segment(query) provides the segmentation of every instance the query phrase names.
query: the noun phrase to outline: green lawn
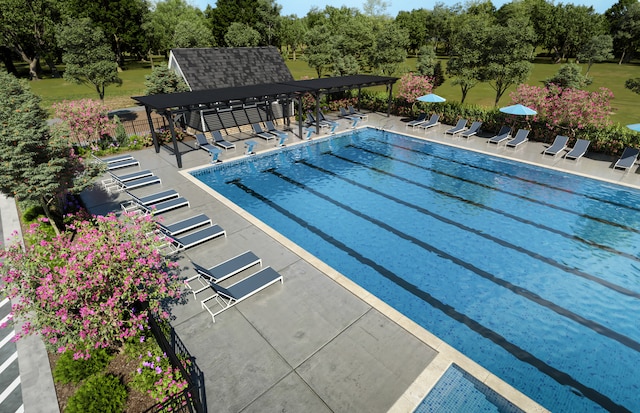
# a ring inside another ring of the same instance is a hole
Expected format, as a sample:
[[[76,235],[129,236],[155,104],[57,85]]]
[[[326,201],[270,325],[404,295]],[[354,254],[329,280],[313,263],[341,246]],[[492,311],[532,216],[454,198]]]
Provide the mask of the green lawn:
[[[614,94],[612,121],[623,125],[640,122],[640,96],[626,89],[623,84],[627,79],[640,76],[640,63],[630,64],[601,63],[592,65],[590,76],[595,80],[588,90],[596,90],[603,86],[611,89]],[[149,63],[132,63],[119,75],[124,83],[120,86],[111,86],[106,89],[105,102],[109,108],[113,109],[131,106],[135,103],[129,97],[144,94],[144,77],[152,71]],[[42,97],[43,106],[49,108],[55,101],[89,98],[97,99],[97,94],[93,88],[85,85],[70,84],[62,79],[45,78],[39,81],[30,82],[33,92]],[[496,92],[487,84],[482,83],[471,89],[465,102],[492,107]],[[541,81],[555,74],[560,66],[543,59],[537,59],[532,73],[527,83],[531,85],[542,85]],[[285,61],[295,79],[316,77],[315,70],[309,67],[303,59]],[[449,79],[435,91],[449,100],[458,100],[462,97],[459,88],[452,85]],[[401,72],[414,70],[416,59],[410,57],[400,69]],[[511,88],[502,98],[498,105],[505,106],[512,103],[508,93],[516,88]],[[442,65],[446,68],[446,60],[442,58]],[[383,86],[378,90],[384,90]]]

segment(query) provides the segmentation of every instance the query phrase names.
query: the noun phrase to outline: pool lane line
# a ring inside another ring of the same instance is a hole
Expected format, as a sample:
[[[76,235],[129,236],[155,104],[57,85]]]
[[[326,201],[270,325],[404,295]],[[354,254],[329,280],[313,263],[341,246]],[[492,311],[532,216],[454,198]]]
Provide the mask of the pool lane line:
[[[513,196],[529,202],[537,204],[583,218],[592,220],[596,222],[615,227],[631,232],[640,234],[640,229],[610,221],[601,218],[579,213],[567,208],[565,208],[539,200],[505,190],[500,188],[477,182],[438,170],[400,159],[365,148],[351,144],[347,146],[401,163],[406,164],[421,169],[435,173],[471,184]],[[422,152],[418,153],[429,156],[429,154]]]
[[[439,300],[427,292],[398,276],[392,271],[364,256],[322,230],[299,217],[245,185],[238,178],[227,182],[236,186],[243,191],[269,206],[292,221],[341,250],[346,252],[355,259],[374,270],[409,293],[422,300],[451,318],[464,325],[483,337],[491,341],[521,361],[532,366],[561,385],[576,389],[585,397],[607,410],[625,413],[631,411],[598,391],[580,382],[567,373],[555,368],[524,349],[509,341],[503,336],[488,328],[466,315],[459,312],[453,307]]]
[[[638,299],[640,299],[640,293],[634,291],[594,275],[558,262],[542,255],[475,229],[419,206],[384,193],[375,189],[339,175],[316,165],[311,164],[306,161],[302,160],[297,162],[310,167],[359,187],[395,202],[415,210],[423,214],[428,215],[440,221],[494,242],[502,246],[516,251],[529,256],[537,260],[559,269],[564,272],[572,274],[590,281],[594,282],[615,292]],[[404,181],[424,189],[433,191],[442,195],[447,196],[460,201],[509,217],[509,213],[501,213],[501,211],[475,203],[456,196],[407,179],[376,168],[370,167],[364,164],[332,154],[330,155],[350,162],[378,173],[384,174],[396,179]],[[521,222],[545,229],[545,227],[529,223],[524,220],[519,220]],[[624,256],[626,253],[619,252],[619,255]],[[633,259],[638,260],[636,257],[630,256]]]
[[[466,162],[453,159],[399,145],[377,139],[370,139],[374,141],[411,152],[420,154],[443,160],[476,169],[502,176],[537,185],[546,188],[555,190],[569,194],[576,195],[592,200],[612,205],[613,206],[625,208],[636,212],[640,212],[640,208],[610,200],[607,200],[589,195],[584,193],[579,193],[565,188],[559,187],[514,175],[509,174]],[[509,160],[512,162],[519,162],[516,160]],[[587,178],[585,179],[596,180],[593,178]],[[566,174],[573,175],[567,171]],[[615,185],[612,182],[607,184]],[[459,149],[466,150],[463,148],[457,148]]]
[[[541,296],[525,288],[514,284],[440,249],[433,245],[403,232],[384,222],[363,213],[349,206],[315,190],[282,174],[271,168],[266,171],[293,185],[306,191],[338,207],[391,233],[422,248],[471,272],[532,302],[548,309],[603,336],[611,339],[635,351],[640,353],[640,343],[625,335],[617,332],[595,321],[588,319]],[[443,221],[464,230],[464,226],[442,217]],[[418,207],[416,209],[424,211],[435,218],[439,219],[437,215]],[[381,192],[374,189],[373,192],[379,195],[384,196]],[[400,201],[402,205],[409,206],[410,204]],[[357,185],[362,187],[366,189],[365,185]],[[338,177],[347,181],[349,179]],[[388,198],[393,200],[393,196]],[[468,232],[476,232],[472,230]]]

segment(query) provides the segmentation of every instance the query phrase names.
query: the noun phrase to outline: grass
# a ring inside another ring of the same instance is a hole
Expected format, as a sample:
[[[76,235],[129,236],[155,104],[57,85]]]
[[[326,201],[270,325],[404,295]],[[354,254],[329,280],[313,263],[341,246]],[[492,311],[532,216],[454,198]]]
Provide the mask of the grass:
[[[640,122],[640,114],[637,108],[640,101],[640,96],[623,87],[628,78],[640,77],[640,63],[636,62],[631,64],[601,63],[593,65],[590,72],[593,82],[588,89],[596,90],[600,87],[607,87],[614,93],[612,121],[623,125]],[[129,97],[143,94],[145,76],[151,73],[151,65],[147,62],[133,62],[128,64],[127,69],[119,73],[123,82],[121,86],[109,86],[105,93],[105,104],[111,109],[115,109],[133,106],[135,102]],[[33,92],[42,97],[43,107],[49,109],[54,102],[65,100],[73,100],[85,98],[97,99],[97,93],[91,86],[71,84],[61,79],[45,78],[39,81],[30,82]],[[559,65],[551,63],[549,59],[540,58],[535,61],[533,70],[527,82],[530,85],[541,85],[543,80],[552,76],[557,72]],[[487,83],[481,83],[469,91],[466,103],[488,106],[494,106],[495,92]],[[295,79],[318,77],[315,70],[309,67],[303,59],[285,61]],[[451,80],[448,80],[435,91],[449,100],[458,100],[462,97],[459,87],[451,84]],[[416,58],[408,58],[400,68],[398,76],[407,71],[415,70]],[[501,98],[499,105],[504,106],[511,104],[509,93],[516,88],[512,86]],[[441,59],[442,66],[446,68],[446,59]],[[384,91],[384,87],[378,87],[373,90]]]

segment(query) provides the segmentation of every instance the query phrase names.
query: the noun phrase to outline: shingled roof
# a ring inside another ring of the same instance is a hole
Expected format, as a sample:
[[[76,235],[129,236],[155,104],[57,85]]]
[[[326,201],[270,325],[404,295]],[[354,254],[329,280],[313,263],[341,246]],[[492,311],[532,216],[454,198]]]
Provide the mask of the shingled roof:
[[[214,89],[272,83],[289,82],[294,80],[277,48],[273,47],[242,47],[240,48],[192,48],[172,49],[169,60],[169,67],[177,70],[183,77],[192,91],[209,90]]]

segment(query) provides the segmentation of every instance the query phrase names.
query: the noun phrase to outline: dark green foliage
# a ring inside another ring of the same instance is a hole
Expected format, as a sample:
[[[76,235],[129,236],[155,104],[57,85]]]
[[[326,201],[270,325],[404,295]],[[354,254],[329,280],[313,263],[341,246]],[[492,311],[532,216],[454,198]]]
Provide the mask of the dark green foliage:
[[[631,78],[633,79],[628,79],[625,83],[625,87],[635,93],[640,94],[640,78]]]
[[[44,216],[45,213],[43,208],[39,205],[35,205],[28,208],[23,214],[23,220],[28,223],[35,221],[38,217],[43,216]]]
[[[116,125],[115,132],[115,138],[119,146],[122,147],[127,146],[129,142],[128,134],[127,133],[118,116],[114,116],[114,121]]]
[[[582,89],[592,83],[592,79],[581,73],[582,71],[581,66],[576,64],[571,63],[561,65],[557,73],[551,78],[546,79],[544,83],[546,87],[550,84],[554,84],[563,88]]]
[[[74,351],[67,351],[61,355],[53,371],[54,381],[62,383],[77,383],[93,375],[102,371],[107,365],[111,358],[105,349],[98,349],[90,352],[91,356],[89,359],[82,359],[74,360]]]
[[[161,94],[181,92],[189,91],[189,88],[182,78],[177,75],[176,72],[166,67],[155,67],[150,75],[145,76],[145,95]]]
[[[76,392],[68,401],[65,413],[112,413],[121,412],[124,408],[127,397],[127,392],[126,388],[119,378],[113,375],[96,375],[89,378]]]

